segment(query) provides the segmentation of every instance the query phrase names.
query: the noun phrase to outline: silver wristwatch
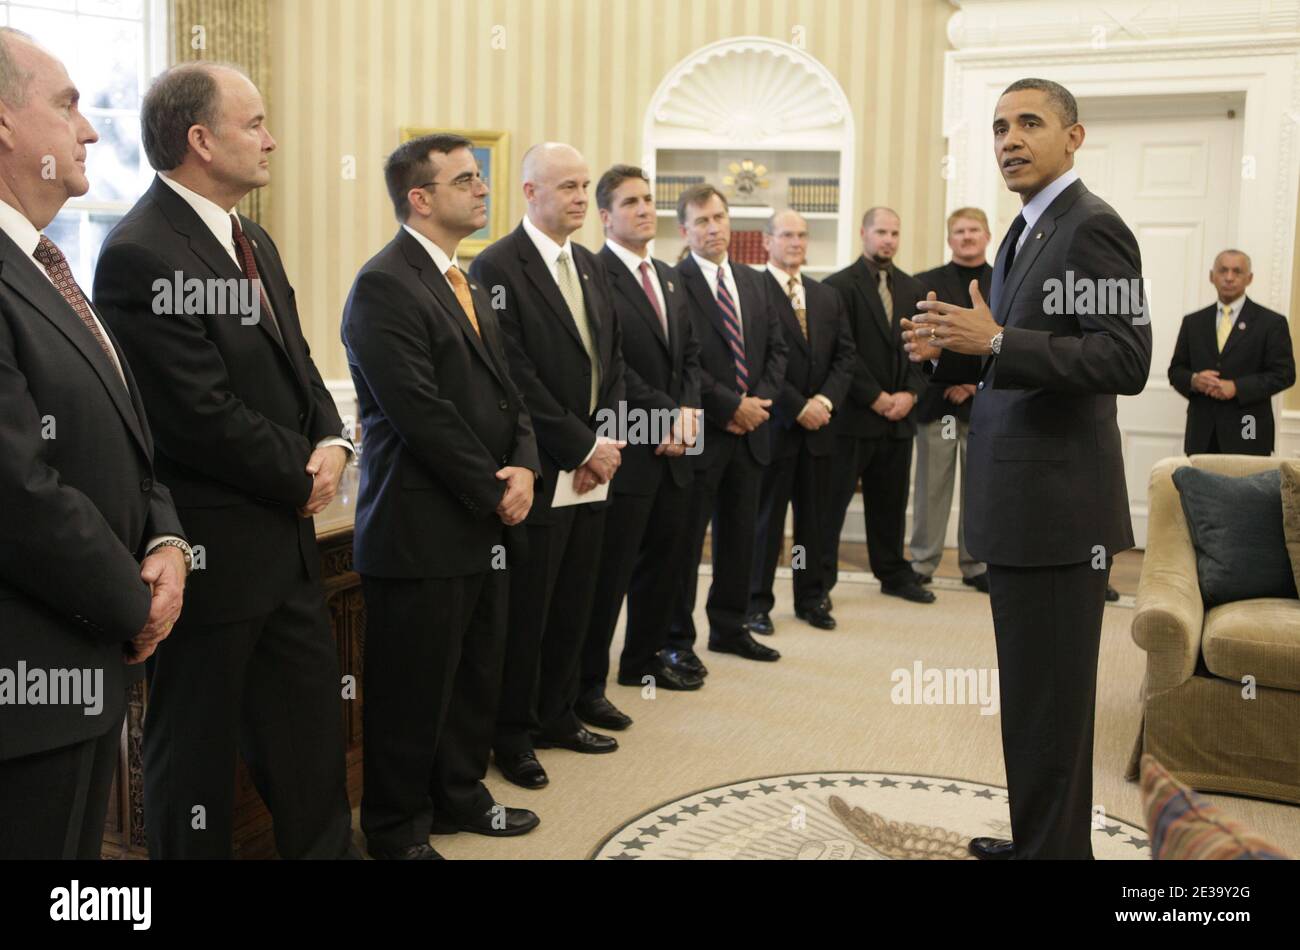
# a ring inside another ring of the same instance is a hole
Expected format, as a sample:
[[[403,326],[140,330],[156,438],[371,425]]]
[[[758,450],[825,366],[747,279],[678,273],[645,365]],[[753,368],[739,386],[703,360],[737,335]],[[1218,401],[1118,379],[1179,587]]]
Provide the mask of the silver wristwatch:
[[[1001,331],[993,337],[990,342],[990,347],[993,355],[1000,355],[1003,339],[1003,332]]]
[[[152,548],[146,552],[146,556],[150,555],[157,551],[163,547],[170,546],[174,547],[181,551],[183,556],[187,575],[193,571],[193,555],[192,548],[185,542],[177,538],[169,538],[159,542]]]

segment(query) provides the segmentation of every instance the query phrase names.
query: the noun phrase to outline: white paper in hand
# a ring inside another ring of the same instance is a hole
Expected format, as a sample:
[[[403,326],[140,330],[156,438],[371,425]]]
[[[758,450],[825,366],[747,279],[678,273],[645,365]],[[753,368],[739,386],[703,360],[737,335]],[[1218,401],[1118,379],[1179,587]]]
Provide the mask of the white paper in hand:
[[[576,471],[558,471],[556,489],[551,507],[555,508],[605,501],[609,494],[610,482],[598,485],[585,494],[578,494],[574,487],[574,480]]]

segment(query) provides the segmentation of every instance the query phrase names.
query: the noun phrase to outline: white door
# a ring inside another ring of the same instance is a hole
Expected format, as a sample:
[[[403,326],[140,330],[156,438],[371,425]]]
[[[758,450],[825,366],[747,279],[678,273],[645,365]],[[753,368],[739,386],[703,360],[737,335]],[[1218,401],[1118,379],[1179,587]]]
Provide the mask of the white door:
[[[1081,120],[1087,132],[1075,163],[1086,186],[1113,206],[1135,234],[1140,247],[1152,319],[1153,347],[1150,381],[1141,395],[1119,399],[1119,421],[1123,438],[1127,483],[1137,545],[1145,548],[1147,528],[1147,480],[1152,466],[1162,458],[1181,454],[1187,401],[1169,385],[1167,373],[1183,315],[1213,303],[1214,291],[1207,279],[1215,253],[1232,245],[1236,234],[1236,197],[1239,191],[1241,112],[1222,99],[1191,100],[1142,100],[1132,103],[1080,102]]]

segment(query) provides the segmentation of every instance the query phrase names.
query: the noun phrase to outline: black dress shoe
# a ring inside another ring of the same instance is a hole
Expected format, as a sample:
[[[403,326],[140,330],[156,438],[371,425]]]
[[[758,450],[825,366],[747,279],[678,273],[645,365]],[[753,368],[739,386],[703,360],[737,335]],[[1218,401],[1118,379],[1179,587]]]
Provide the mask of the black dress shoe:
[[[581,699],[575,705],[575,712],[579,719],[590,725],[611,730],[621,731],[633,724],[633,720],[617,708],[603,694],[586,699]]]
[[[618,683],[625,686],[640,687],[646,685],[643,681],[646,676],[652,677],[654,687],[677,691],[691,691],[700,689],[704,683],[704,678],[688,672],[683,668],[670,666],[657,658],[652,665],[639,675],[628,675],[620,673],[618,677]]]
[[[1108,584],[1106,591],[1105,600],[1108,602],[1117,602],[1120,598],[1120,593],[1114,588]]]
[[[427,843],[419,843],[402,848],[392,849],[369,849],[370,856],[375,860],[443,860],[442,856]]]
[[[481,815],[469,821],[460,821],[453,819],[435,819],[432,824],[431,834],[452,834],[463,831],[493,837],[511,837],[524,834],[537,827],[540,822],[539,816],[529,810],[504,806],[497,804]]]
[[[665,648],[659,652],[658,656],[667,666],[674,667],[701,678],[707,677],[709,671],[692,650]]]
[[[763,635],[771,635],[775,633],[774,626],[768,613],[766,612],[756,612],[750,614],[746,619],[744,626],[752,633]]]
[[[796,608],[795,613],[796,617],[819,629],[828,630],[836,629],[836,621],[821,603],[811,608],[807,609]]]
[[[932,575],[919,573],[913,569],[913,574],[915,578],[915,582],[920,585],[930,585],[933,579]]]
[[[912,602],[927,604],[935,602],[936,596],[932,591],[926,590],[917,583],[909,581],[896,586],[887,586],[882,584],[881,591],[886,595],[899,597]]]
[[[969,852],[980,860],[1008,860],[1014,858],[1014,845],[1011,840],[988,837],[974,837],[969,843]]]
[[[538,736],[534,743],[537,748],[560,748],[586,754],[597,754],[610,753],[618,749],[618,741],[612,737],[601,735],[580,727],[577,731],[566,736],[552,737]]]
[[[746,631],[742,630],[738,635],[724,639],[717,639],[711,638],[708,647],[712,652],[730,653],[752,660],[770,662],[780,659],[780,653],[759,643]]]
[[[987,571],[972,577],[963,577],[962,582],[964,585],[973,587],[982,592],[988,594],[989,592],[989,585]]]
[[[520,753],[496,754],[495,761],[503,776],[512,783],[526,789],[540,789],[548,784],[549,778],[532,750]]]

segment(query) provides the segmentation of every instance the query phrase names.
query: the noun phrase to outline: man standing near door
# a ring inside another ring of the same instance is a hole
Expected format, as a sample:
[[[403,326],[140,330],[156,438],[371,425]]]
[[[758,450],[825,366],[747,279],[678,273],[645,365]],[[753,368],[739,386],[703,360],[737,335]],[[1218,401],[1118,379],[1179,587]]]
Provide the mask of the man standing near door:
[[[996,104],[992,125],[996,161],[1008,188],[1020,196],[1023,208],[999,248],[989,306],[972,281],[970,309],[928,295],[914,319],[905,321],[905,344],[913,361],[935,362],[934,377],[944,382],[977,382],[969,439],[966,535],[973,556],[987,562],[999,668],[1003,744],[1013,840],[976,837],[969,847],[979,859],[1091,858],[1093,731],[1098,653],[1109,569],[1114,555],[1134,546],[1115,397],[1140,393],[1148,380],[1152,345],[1137,242],[1115,210],[1086,189],[1072,166],[1085,135],[1071,92],[1049,80],[1025,79],[1010,85]],[[1124,286],[1118,312],[1095,306],[1062,313],[1050,297],[1066,280],[1095,282],[1094,289]],[[951,354],[984,357],[975,374]]]

